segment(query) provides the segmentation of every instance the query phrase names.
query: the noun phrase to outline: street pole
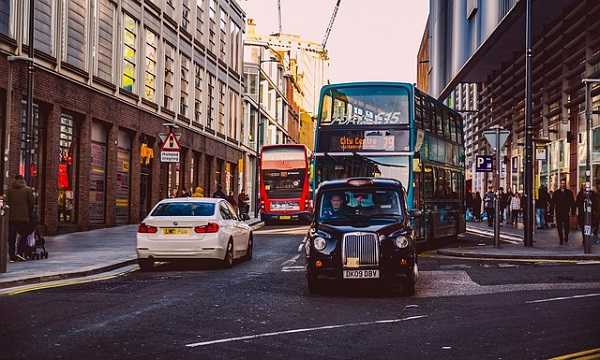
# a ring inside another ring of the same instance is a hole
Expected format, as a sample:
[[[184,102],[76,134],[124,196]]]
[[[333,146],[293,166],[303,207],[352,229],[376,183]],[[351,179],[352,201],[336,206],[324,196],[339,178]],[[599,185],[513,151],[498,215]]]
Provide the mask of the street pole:
[[[499,191],[500,185],[501,164],[500,159],[501,154],[500,147],[500,128],[499,126],[495,128],[496,144],[496,159],[495,194],[495,208],[494,231],[494,244],[496,248],[500,248],[500,210],[501,212],[500,203],[500,195]]]
[[[592,203],[591,168],[592,145],[591,128],[591,118],[592,114],[591,97],[591,88],[590,84],[595,83],[600,83],[600,79],[583,79],[585,86],[585,107],[586,129],[586,180],[585,189],[584,212],[584,218],[583,245],[585,254],[591,254],[592,238]]]
[[[32,152],[34,148],[32,143],[33,139],[33,91],[34,55],[34,16],[35,0],[30,0],[29,6],[28,39],[28,47],[27,86],[27,97],[26,118],[25,163],[24,176],[26,181],[29,186],[32,186],[31,163]]]
[[[533,228],[534,224],[533,217],[533,133],[534,129],[532,119],[532,48],[533,44],[532,27],[532,0],[527,0],[526,5],[526,67],[525,71],[526,75],[525,114],[526,125],[525,130],[525,194],[526,198],[525,215],[525,223],[524,246],[529,247],[533,247]]]
[[[254,179],[254,203],[255,207],[254,212],[254,217],[258,219],[260,206],[259,201],[259,175],[260,167],[259,160],[260,142],[259,144],[260,136],[260,132],[262,128],[261,98],[261,72],[262,60],[259,60],[258,81],[258,100],[257,98],[258,111],[257,126],[255,138],[256,146],[255,168],[254,170],[255,174]]]

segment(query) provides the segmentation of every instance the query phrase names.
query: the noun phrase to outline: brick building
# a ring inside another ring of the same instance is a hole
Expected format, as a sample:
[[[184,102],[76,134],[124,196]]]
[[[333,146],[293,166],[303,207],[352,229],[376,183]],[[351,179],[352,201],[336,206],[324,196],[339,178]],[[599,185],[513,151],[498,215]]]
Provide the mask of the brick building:
[[[36,211],[46,232],[50,234],[138,222],[156,202],[174,192],[202,186],[209,195],[221,184],[226,191],[237,192],[245,176],[238,165],[242,156],[242,37],[245,15],[234,0],[215,0],[191,2],[187,0],[147,0],[140,2],[129,0],[67,1],[59,8],[56,0],[37,0],[35,10],[35,54],[34,117],[28,133],[25,118],[26,62],[18,56],[26,54],[27,38],[26,15],[22,6],[13,7],[14,2],[4,1],[0,15],[0,124],[5,159],[2,163],[2,190],[6,190],[12,177],[18,173],[28,175],[36,193]],[[160,134],[167,132],[164,123],[177,124],[182,148],[180,164],[160,164]],[[31,134],[32,152],[28,161],[25,149],[27,133]]]

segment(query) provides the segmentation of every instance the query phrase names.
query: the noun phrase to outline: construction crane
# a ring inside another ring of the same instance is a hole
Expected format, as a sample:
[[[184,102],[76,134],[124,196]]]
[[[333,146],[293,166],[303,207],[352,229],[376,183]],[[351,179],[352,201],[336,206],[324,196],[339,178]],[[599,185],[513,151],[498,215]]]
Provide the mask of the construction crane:
[[[278,0],[278,33],[281,34],[282,34],[282,24],[281,7],[281,0]]]
[[[337,0],[334,10],[327,28],[323,39],[322,44],[323,51],[325,51],[327,42],[329,38],[331,32],[340,6],[341,0]]]

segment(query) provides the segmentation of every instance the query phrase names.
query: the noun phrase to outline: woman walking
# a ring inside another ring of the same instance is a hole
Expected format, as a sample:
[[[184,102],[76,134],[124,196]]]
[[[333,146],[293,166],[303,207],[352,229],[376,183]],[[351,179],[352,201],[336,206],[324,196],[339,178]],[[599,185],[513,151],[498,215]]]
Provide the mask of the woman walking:
[[[518,227],[519,217],[521,209],[521,194],[517,192],[512,196],[510,205],[511,213],[511,217],[512,221],[511,222],[514,227]]]

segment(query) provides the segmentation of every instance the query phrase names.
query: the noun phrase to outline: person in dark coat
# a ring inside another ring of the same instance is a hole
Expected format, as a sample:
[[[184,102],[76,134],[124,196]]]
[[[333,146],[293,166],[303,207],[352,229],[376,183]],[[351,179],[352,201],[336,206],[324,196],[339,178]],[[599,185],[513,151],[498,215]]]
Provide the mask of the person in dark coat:
[[[481,213],[482,199],[479,192],[476,192],[474,197],[473,200],[473,211],[474,219],[476,219],[476,221],[481,221]]]
[[[559,234],[560,245],[568,242],[568,240],[570,229],[570,214],[575,214],[575,209],[576,209],[574,196],[571,190],[567,189],[566,184],[566,180],[560,180],[560,188],[555,192],[553,201],[555,205],[555,212],[557,227]]]
[[[221,185],[218,185],[217,188],[218,189],[214,192],[212,197],[215,198],[221,198],[227,200],[227,195],[224,193]]]
[[[9,208],[9,234],[8,238],[9,248],[9,257],[11,261],[25,260],[23,254],[24,250],[24,237],[31,233],[32,229],[34,202],[33,191],[26,183],[22,175],[16,175],[11,187],[7,192],[6,197],[6,201]],[[17,245],[16,243],[17,233],[22,237]]]
[[[538,191],[538,198],[535,202],[536,219],[537,223],[537,229],[542,229],[548,227],[546,221],[545,216],[549,201],[549,195],[547,191],[545,186],[541,186]]]
[[[486,213],[487,213],[487,217],[488,225],[489,227],[493,226],[494,218],[494,200],[495,194],[494,196],[493,188],[490,187],[489,191],[484,195],[483,201]]]
[[[581,230],[583,238],[585,238],[584,226],[585,224],[585,204],[586,194],[584,186],[582,185],[576,199],[576,203],[578,220],[578,225]],[[598,233],[598,224],[600,220],[600,195],[595,191],[591,191],[592,205],[592,223],[590,224],[592,227],[592,231],[596,236]]]

